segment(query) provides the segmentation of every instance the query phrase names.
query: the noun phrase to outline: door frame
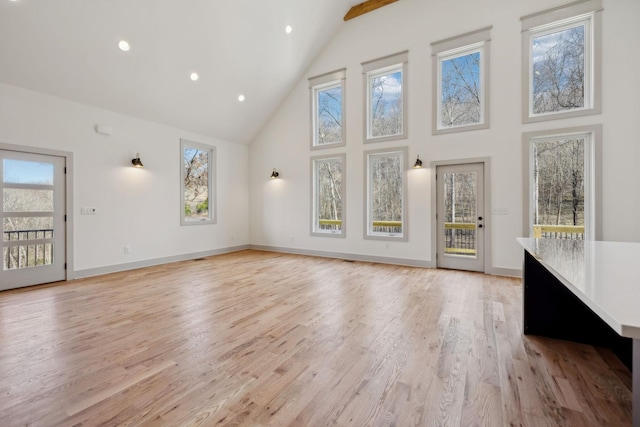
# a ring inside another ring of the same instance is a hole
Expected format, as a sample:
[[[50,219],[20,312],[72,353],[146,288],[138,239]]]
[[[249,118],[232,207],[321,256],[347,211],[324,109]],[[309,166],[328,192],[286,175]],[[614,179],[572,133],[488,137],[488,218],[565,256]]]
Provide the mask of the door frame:
[[[65,243],[66,271],[65,269],[66,280],[72,280],[75,278],[74,267],[73,248],[74,236],[73,232],[74,228],[73,203],[73,153],[65,151],[55,150],[43,148],[4,143],[0,142],[0,149],[2,150],[41,155],[55,156],[64,158],[66,171],[65,178],[65,212],[66,216],[65,239]]]
[[[437,243],[438,229],[436,217],[437,211],[437,189],[436,172],[438,166],[444,166],[463,165],[477,163],[483,164],[484,170],[483,174],[484,198],[484,261],[483,272],[486,274],[492,272],[492,243],[491,202],[490,167],[491,161],[490,157],[477,157],[475,158],[453,159],[448,160],[434,161],[430,162],[431,176],[431,245],[432,263],[434,267],[437,267],[437,262],[438,252]]]

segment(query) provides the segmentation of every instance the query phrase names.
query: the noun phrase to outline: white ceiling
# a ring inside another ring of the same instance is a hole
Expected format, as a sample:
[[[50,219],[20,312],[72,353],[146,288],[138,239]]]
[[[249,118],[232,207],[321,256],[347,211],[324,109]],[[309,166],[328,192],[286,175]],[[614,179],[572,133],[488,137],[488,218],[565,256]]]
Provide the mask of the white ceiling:
[[[349,8],[362,0],[6,0],[0,0],[0,82],[21,87],[238,143],[249,144],[313,60],[344,22],[342,18]],[[131,51],[124,53],[116,45],[121,38],[130,42]],[[189,77],[194,70],[201,78],[193,83]],[[285,33],[285,25],[294,27],[290,36]],[[237,102],[240,93],[247,97],[244,103]]]

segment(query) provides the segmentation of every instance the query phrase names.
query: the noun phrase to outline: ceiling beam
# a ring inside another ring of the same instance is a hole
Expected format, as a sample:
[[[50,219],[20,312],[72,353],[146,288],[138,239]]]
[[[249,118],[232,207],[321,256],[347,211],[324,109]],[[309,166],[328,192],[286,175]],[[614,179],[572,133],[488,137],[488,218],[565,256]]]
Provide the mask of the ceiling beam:
[[[372,11],[389,4],[390,4],[395,2],[399,0],[368,0],[364,2],[354,6],[350,9],[344,17],[344,22]]]

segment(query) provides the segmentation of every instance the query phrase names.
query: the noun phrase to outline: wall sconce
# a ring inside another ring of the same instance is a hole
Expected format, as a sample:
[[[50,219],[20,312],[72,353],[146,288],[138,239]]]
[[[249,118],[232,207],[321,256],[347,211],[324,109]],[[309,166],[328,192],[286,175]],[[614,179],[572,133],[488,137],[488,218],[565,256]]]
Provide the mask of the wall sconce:
[[[415,169],[421,168],[423,167],[423,163],[422,160],[419,159],[419,155],[418,155],[415,163],[413,167]]]
[[[145,167],[141,161],[139,153],[137,153],[136,156],[136,158],[132,159],[132,163],[134,167],[139,168]]]
[[[277,172],[275,168],[274,168],[272,173],[270,177],[271,179],[275,179],[279,177],[279,173]]]

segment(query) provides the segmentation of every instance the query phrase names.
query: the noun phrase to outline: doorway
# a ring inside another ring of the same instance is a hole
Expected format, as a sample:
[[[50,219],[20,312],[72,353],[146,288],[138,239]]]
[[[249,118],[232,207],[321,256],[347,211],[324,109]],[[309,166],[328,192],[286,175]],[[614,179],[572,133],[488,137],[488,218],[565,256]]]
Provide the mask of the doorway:
[[[437,262],[437,267],[464,270],[485,272],[485,224],[484,201],[485,194],[484,187],[484,162],[476,163],[436,165],[436,182],[437,190],[436,194]]]
[[[3,196],[0,212],[0,222],[2,229],[2,237],[0,245],[0,254],[2,258],[0,269],[0,290],[10,289],[45,283],[66,280],[67,233],[66,226],[66,157],[0,149],[0,185]]]

